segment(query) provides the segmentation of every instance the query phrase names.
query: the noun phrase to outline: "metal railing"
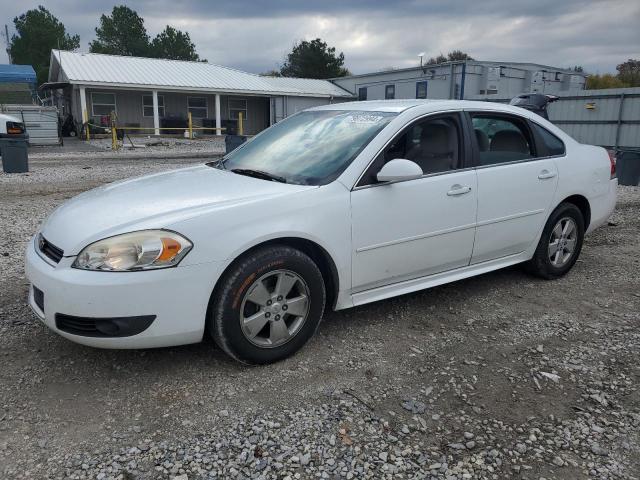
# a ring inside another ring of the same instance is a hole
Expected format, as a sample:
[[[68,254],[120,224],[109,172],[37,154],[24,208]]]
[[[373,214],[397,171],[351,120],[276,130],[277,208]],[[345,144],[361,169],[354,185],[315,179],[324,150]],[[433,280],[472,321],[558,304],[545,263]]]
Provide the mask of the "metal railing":
[[[120,126],[117,123],[117,116],[113,110],[110,115],[110,122],[109,126],[95,125],[88,121],[83,124],[84,136],[88,142],[91,138],[91,128],[98,129],[104,131],[111,135],[112,143],[112,151],[121,148],[118,138],[118,131],[125,132],[125,135],[129,135],[128,131],[132,130],[141,131],[151,131],[155,134],[156,131],[171,131],[182,130],[182,127],[142,127]],[[194,126],[191,113],[189,111],[187,121],[187,128],[183,130],[186,132],[190,140],[194,140],[194,132],[201,131],[214,131],[220,134],[228,129],[221,127],[200,127]],[[242,112],[238,112],[238,135],[244,135],[244,121]],[[87,113],[85,110],[84,115],[87,119]]]

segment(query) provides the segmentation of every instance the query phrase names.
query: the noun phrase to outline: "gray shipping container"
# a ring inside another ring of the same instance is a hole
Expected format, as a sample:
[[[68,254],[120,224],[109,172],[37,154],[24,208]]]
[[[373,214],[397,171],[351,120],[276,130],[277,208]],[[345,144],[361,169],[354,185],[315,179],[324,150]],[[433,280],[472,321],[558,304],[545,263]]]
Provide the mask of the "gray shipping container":
[[[636,149],[640,148],[640,87],[628,88],[593,90],[585,90],[563,96],[561,94],[559,100],[550,104],[547,109],[550,121],[555,124],[581,143],[591,144],[614,148],[629,148]],[[465,98],[502,102],[509,102],[511,98],[502,98],[498,99],[478,95]]]

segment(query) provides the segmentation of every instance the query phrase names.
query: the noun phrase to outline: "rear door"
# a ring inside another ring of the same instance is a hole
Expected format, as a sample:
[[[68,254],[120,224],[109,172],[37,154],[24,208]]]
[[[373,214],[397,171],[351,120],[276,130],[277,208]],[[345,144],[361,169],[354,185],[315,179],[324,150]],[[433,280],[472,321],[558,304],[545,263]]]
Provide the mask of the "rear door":
[[[477,179],[478,183],[478,206],[476,234],[471,263],[474,264],[523,252],[535,241],[548,215],[558,182],[558,172],[554,156],[550,156],[544,148],[536,144],[536,133],[526,118],[499,112],[476,112],[468,112],[468,121],[474,138]]]

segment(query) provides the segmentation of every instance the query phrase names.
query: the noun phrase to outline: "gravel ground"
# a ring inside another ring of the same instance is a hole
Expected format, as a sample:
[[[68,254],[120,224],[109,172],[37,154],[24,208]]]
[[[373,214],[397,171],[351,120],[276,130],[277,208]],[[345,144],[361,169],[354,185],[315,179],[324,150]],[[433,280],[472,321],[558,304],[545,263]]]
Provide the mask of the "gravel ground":
[[[57,204],[84,190],[119,178],[182,166],[198,160],[136,161],[64,160],[32,164],[33,173],[0,177],[0,478],[195,479],[232,478],[371,478],[524,479],[640,478],[640,394],[638,390],[640,342],[640,188],[620,186],[618,207],[610,223],[587,238],[580,260],[568,277],[551,282],[534,279],[513,268],[347,311],[328,314],[316,337],[297,356],[275,365],[248,369],[229,360],[209,341],[185,347],[140,351],[104,351],[76,345],[51,333],[34,318],[25,303],[28,289],[22,270],[24,245],[39,223]]]
[[[96,159],[103,157],[124,157],[146,155],[150,157],[157,156],[208,154],[220,155],[225,153],[225,142],[223,136],[204,137],[192,140],[173,137],[159,137],[149,136],[147,137],[134,137],[126,138],[120,149],[113,151],[111,138],[92,139],[88,142],[75,138],[66,138],[64,146],[34,147],[30,149],[29,154],[30,159],[64,160],[73,159],[83,159],[88,156],[87,151],[91,151],[91,158]]]

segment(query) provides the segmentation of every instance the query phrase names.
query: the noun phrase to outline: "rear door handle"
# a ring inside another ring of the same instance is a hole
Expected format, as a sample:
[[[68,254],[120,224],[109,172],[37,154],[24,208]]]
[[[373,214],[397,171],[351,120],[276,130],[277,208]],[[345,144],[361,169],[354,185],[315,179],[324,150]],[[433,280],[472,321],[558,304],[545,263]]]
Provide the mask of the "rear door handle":
[[[542,170],[538,176],[538,179],[542,180],[547,179],[555,178],[556,174],[555,172],[551,172],[547,170]]]
[[[456,196],[465,194],[470,192],[471,191],[471,187],[467,186],[463,186],[459,184],[453,184],[451,188],[447,193],[448,196]]]

